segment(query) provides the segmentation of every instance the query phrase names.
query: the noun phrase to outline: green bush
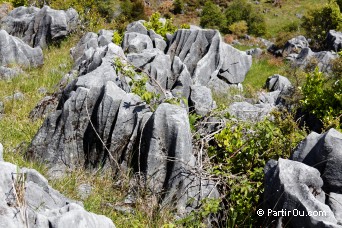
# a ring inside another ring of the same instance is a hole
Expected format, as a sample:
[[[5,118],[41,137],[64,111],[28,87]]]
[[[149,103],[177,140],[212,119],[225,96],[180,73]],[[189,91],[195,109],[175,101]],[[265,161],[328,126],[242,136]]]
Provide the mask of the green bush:
[[[277,159],[280,157],[289,157],[292,150],[306,135],[304,131],[299,129],[294,121],[292,116],[285,112],[274,112],[274,121],[266,120],[258,123],[236,122],[230,121],[224,129],[215,136],[215,143],[209,150],[209,157],[212,157],[212,173],[225,180],[221,188],[225,196],[228,221],[226,221],[229,227],[241,226],[242,227],[250,224],[254,224],[257,218],[255,211],[257,208],[263,192],[263,184],[264,176],[263,169],[267,161],[271,159]]]
[[[221,8],[212,2],[211,1],[207,1],[203,7],[200,19],[200,26],[205,27],[203,28],[217,29],[223,31],[225,31],[226,24],[226,20],[221,10]]]
[[[176,14],[181,14],[184,10],[184,1],[182,0],[174,0],[173,5],[173,13]]]
[[[149,21],[145,22],[144,25],[148,30],[151,29],[155,31],[158,34],[166,38],[166,34],[168,33],[173,34],[177,29],[177,27],[172,24],[172,19],[166,19],[165,23],[161,22],[160,19],[161,16],[160,13],[156,12],[157,13],[153,13],[149,19]]]
[[[246,34],[248,30],[247,22],[243,20],[241,21],[239,21],[234,23],[229,26],[229,30],[234,34],[241,37],[242,36]]]
[[[325,41],[328,31],[332,29],[338,30],[342,29],[342,15],[338,6],[336,2],[331,2],[322,7],[310,10],[303,16],[302,21],[302,26],[305,30],[307,36],[313,39],[313,48],[320,49],[324,48]]]
[[[253,6],[253,5],[249,3],[245,0],[234,0],[227,8],[225,12],[224,12],[226,19],[227,26],[229,26],[234,23],[243,20],[247,22],[248,29],[248,33],[250,34],[257,35],[257,36],[264,35],[266,32],[266,25],[264,17],[258,12],[256,10]]]
[[[341,74],[336,77],[328,77],[326,76],[316,68],[314,72],[307,74],[306,82],[304,84],[301,89],[303,96],[301,103],[303,106],[304,110],[308,111],[313,114],[322,121],[325,125],[325,127],[333,127],[341,129],[342,111],[342,76]]]

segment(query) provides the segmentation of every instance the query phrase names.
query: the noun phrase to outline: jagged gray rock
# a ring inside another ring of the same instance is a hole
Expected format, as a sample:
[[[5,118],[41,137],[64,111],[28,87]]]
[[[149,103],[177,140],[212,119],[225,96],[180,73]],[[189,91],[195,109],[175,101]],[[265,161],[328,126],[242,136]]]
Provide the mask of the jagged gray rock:
[[[311,65],[315,67],[318,66],[319,70],[322,72],[331,72],[331,61],[334,59],[338,58],[338,56],[336,53],[328,51],[314,52],[309,48],[303,48],[299,54],[294,56],[290,59],[294,64],[295,66],[304,68],[306,67],[310,67]]]
[[[2,57],[0,60],[0,65],[5,67],[9,65],[14,64],[24,68],[41,66],[43,63],[43,55],[42,51],[39,47],[37,48],[33,48],[28,45],[18,38],[10,35],[4,30],[0,30],[0,54]]]
[[[9,80],[17,76],[22,73],[22,70],[21,69],[16,67],[14,68],[9,68],[2,66],[0,66],[0,79],[7,80]]]
[[[298,54],[303,48],[307,48],[309,47],[309,43],[305,37],[301,35],[296,37],[295,37],[287,41],[287,42],[284,47],[282,52],[285,57],[292,53],[296,53]]]
[[[271,112],[275,107],[270,104],[266,103],[267,104],[251,104],[245,101],[241,102],[234,102],[229,106],[228,110],[229,114],[237,118],[238,119],[245,121],[251,121],[249,120],[256,121],[261,121],[271,113]]]
[[[191,30],[181,29],[174,34],[170,42],[167,53],[172,59],[177,55],[184,64],[185,64],[194,82],[201,85],[214,87],[217,83],[217,79],[226,81],[232,84],[242,82],[244,79],[245,75],[251,66],[252,58],[244,52],[239,51],[229,45],[222,42],[219,32],[214,30]]]
[[[254,49],[250,49],[245,51],[247,55],[250,55],[254,57],[259,57],[261,56],[263,52],[262,49],[258,48],[252,48]]]
[[[338,52],[342,50],[342,32],[340,31],[330,30],[328,34],[327,35],[326,41],[326,45],[329,50],[334,50],[332,51]]]
[[[341,152],[342,144],[342,133],[334,129],[330,129],[330,130],[323,134],[311,133],[306,139],[302,141],[296,149],[291,157],[291,159],[295,160],[316,168],[321,172],[322,178],[324,182],[324,190],[328,192],[342,193],[342,150]]]
[[[141,131],[142,133],[140,152],[141,161],[139,170],[145,174],[149,181],[147,182],[150,188],[153,192],[161,194],[164,203],[169,203],[173,204],[178,208],[179,212],[184,212],[187,210],[186,206],[189,199],[196,199],[194,203],[188,207],[195,207],[199,203],[197,199],[203,197],[218,197],[218,193],[214,184],[210,181],[203,179],[200,185],[200,177],[195,175],[196,160],[192,152],[191,134],[188,116],[186,110],[178,106],[165,103],[162,103],[148,120]],[[198,195],[201,191],[202,195]]]
[[[285,93],[287,93],[290,89],[291,91],[292,86],[291,82],[285,77],[278,74],[276,74],[267,78],[265,86],[268,90],[272,92],[275,91],[279,91]]]
[[[190,103],[190,107],[194,110],[196,114],[204,116],[216,107],[215,101],[213,101],[211,90],[207,87],[206,86],[192,85],[191,88]]]
[[[281,227],[286,224],[287,226],[294,227],[338,227],[336,218],[328,205],[325,204],[325,194],[322,189],[323,181],[318,170],[299,162],[279,158],[278,162],[270,160],[265,167],[265,186],[264,197],[265,195],[264,208],[265,214],[263,226],[276,226]],[[285,214],[277,213],[279,214],[270,213],[270,211],[282,211],[289,212]],[[308,212],[321,212],[316,216],[309,216]]]
[[[26,7],[22,6],[17,8],[16,8],[9,13],[7,17],[3,18],[1,22],[3,28],[10,34],[17,37],[22,38],[22,40],[33,47],[39,46],[43,48],[47,47],[50,43],[60,40],[65,37],[71,32],[76,29],[78,21],[78,15],[76,11],[72,8],[67,10],[68,11],[50,9],[47,5],[40,9],[35,7]]]
[[[115,228],[113,222],[105,216],[93,214],[84,210],[83,207],[68,199],[52,188],[48,185],[48,181],[40,174],[36,170],[23,168],[21,169],[10,163],[0,161],[0,206],[1,210],[0,217],[0,227],[28,227],[47,228],[51,227],[56,228],[68,227],[72,228],[79,227],[102,227]],[[16,184],[24,182],[25,189],[21,189],[25,191],[24,198],[16,198],[13,188]],[[24,212],[27,216],[25,218],[20,214]],[[19,202],[23,205],[28,206],[20,206]]]
[[[337,221],[339,225],[342,225],[342,194],[338,194],[331,192],[329,194],[327,203],[333,212]]]
[[[139,53],[146,49],[151,49],[153,48],[153,44],[152,41],[148,35],[144,35],[140,33],[134,32],[128,32],[130,33],[125,33],[122,43],[122,47],[125,52],[132,53]]]

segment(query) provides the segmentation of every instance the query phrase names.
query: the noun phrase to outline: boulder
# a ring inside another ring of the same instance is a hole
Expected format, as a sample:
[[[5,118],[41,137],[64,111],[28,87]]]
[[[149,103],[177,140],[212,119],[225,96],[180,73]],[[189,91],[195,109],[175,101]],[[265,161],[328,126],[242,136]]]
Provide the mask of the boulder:
[[[49,228],[60,228],[68,227],[72,228],[79,227],[102,227],[115,228],[113,222],[108,218],[104,216],[91,213],[84,210],[82,206],[71,200],[65,197],[48,185],[48,181],[39,173],[36,170],[23,168],[21,169],[10,163],[0,161],[0,208],[2,213],[0,213],[0,227],[13,227],[22,228],[26,227]],[[16,197],[15,192],[23,191],[23,198]],[[15,191],[13,187],[15,185]]]
[[[45,48],[53,42],[59,41],[65,37],[70,33],[76,29],[78,21],[78,15],[76,11],[71,8],[66,11],[62,10],[56,10],[52,9],[48,6],[44,6],[43,8],[39,9],[35,7],[26,7],[23,6],[16,8],[9,13],[7,17],[3,18],[1,22],[2,28],[6,30],[10,35],[16,36],[20,38],[25,42],[33,47],[38,47]]]
[[[302,162],[307,165],[317,168],[320,172],[322,176],[324,183],[323,189],[328,192],[342,193],[342,149],[342,133],[334,129],[330,129],[330,130],[322,134],[312,133],[304,140],[303,140],[295,150],[290,159],[297,161]]]
[[[10,68],[2,66],[0,66],[0,79],[3,80],[8,80],[12,79],[17,76],[21,74],[22,73],[24,72],[19,68],[17,67],[13,68]]]
[[[325,194],[322,189],[323,181],[320,176],[320,172],[316,169],[296,161],[286,160],[281,158],[276,162],[275,160],[268,162],[265,168],[265,188],[264,195],[265,199],[264,204],[264,221],[263,226],[274,226],[281,227],[285,226],[294,227],[338,227],[336,218],[328,205],[325,204]],[[317,214],[309,216],[313,212],[317,212]]]
[[[215,30],[192,30],[180,29],[171,38],[167,53],[173,59],[176,55],[185,64],[193,80],[194,84],[215,87],[219,80],[224,81],[228,88],[230,84],[236,84],[242,82],[244,79],[245,75],[251,66],[252,61],[252,57],[243,52],[236,49],[229,45],[222,42],[219,32]]]
[[[152,41],[148,35],[140,34],[142,33],[132,32],[128,32],[130,33],[125,33],[122,44],[122,48],[125,52],[132,53],[139,53],[146,49],[151,49],[153,48],[153,44]]]
[[[292,60],[295,66],[304,68],[307,67],[315,67],[317,66],[321,72],[331,72],[331,61],[334,59],[338,58],[338,54],[328,51],[314,52],[309,48],[303,48],[299,54]]]
[[[196,114],[204,116],[210,112],[216,105],[215,106],[215,101],[213,101],[211,90],[207,87],[205,86],[193,85],[191,87],[190,104],[190,108],[193,109]]]
[[[127,25],[126,30],[127,33],[134,32],[139,33],[144,35],[148,35],[148,31],[147,30],[143,24],[144,21],[142,20],[138,21],[136,21],[131,23]]]
[[[328,198],[327,203],[333,212],[337,221],[339,225],[342,225],[342,194],[338,194],[336,193],[330,192]]]
[[[256,104],[254,105],[249,103],[245,101],[241,102],[234,102],[230,105],[228,109],[228,113],[238,119],[245,121],[262,121],[265,117],[269,116],[269,115],[274,108],[275,107],[270,104]]]
[[[186,212],[188,203],[191,198],[195,201],[188,206],[190,208],[195,208],[200,202],[197,200],[206,197],[218,197],[218,193],[214,183],[196,175],[196,159],[192,152],[192,140],[189,121],[186,110],[176,105],[162,103],[148,120],[141,131],[142,136],[141,140],[139,157],[141,158],[139,169],[146,177],[149,188],[156,194],[162,196],[162,200],[164,204],[172,204],[176,206],[179,212]]]
[[[298,54],[303,48],[307,48],[309,47],[309,43],[305,37],[301,35],[296,37],[295,37],[287,41],[284,47],[282,52],[285,57],[292,53],[296,53]]]
[[[14,64],[19,66],[23,68],[36,67],[43,65],[43,55],[42,51],[39,47],[33,48],[28,45],[18,38],[10,35],[4,30],[0,30],[0,54],[3,58],[0,58],[0,66],[6,67],[6,66]],[[5,68],[1,68],[3,73],[8,76],[12,76],[17,74],[14,69],[10,70]]]
[[[330,50],[334,50],[332,51],[338,52],[342,50],[342,32],[340,31],[330,30],[327,35],[326,41],[326,45],[329,51]]]
[[[279,91],[283,93],[286,93],[292,89],[292,85],[290,81],[285,77],[278,74],[275,74],[267,78],[265,86],[268,90],[269,91],[273,92],[274,91]]]
[[[250,49],[245,51],[247,55],[250,55],[254,57],[259,57],[261,56],[263,52],[262,49],[258,48],[252,48],[254,49]]]

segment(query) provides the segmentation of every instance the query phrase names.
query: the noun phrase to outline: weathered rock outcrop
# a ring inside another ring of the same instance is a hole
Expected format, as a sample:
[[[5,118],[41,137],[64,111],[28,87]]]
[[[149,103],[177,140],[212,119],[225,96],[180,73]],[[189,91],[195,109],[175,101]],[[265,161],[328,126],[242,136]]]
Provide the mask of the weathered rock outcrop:
[[[0,157],[0,207],[1,211],[0,216],[0,226],[18,228],[23,227],[52,228],[64,228],[68,227],[73,228],[80,227],[115,227],[112,221],[108,218],[104,216],[91,213],[84,210],[82,206],[71,200],[65,197],[48,185],[48,181],[40,174],[36,170],[23,168],[21,169],[11,163],[3,162]],[[2,147],[0,143],[0,151]]]
[[[10,35],[4,30],[0,30],[0,56],[1,54],[0,63],[1,66],[7,66],[13,64],[18,65],[25,68],[30,67],[35,67],[39,66],[43,64],[43,55],[42,51],[39,47],[37,48],[33,48],[29,46],[22,41],[18,38]]]
[[[292,53],[297,53],[297,54],[304,48],[308,48],[309,46],[309,44],[307,40],[304,36],[300,35],[300,36],[295,37],[289,40],[288,40],[283,49],[282,53],[284,57]]]
[[[265,218],[264,225],[269,225],[272,221],[276,221],[279,226],[286,224],[292,227],[342,227],[342,209],[341,205],[342,201],[341,193],[342,185],[341,169],[342,157],[342,133],[334,129],[331,129],[323,134],[311,133],[297,147],[289,160],[279,159],[278,162],[272,160],[268,162],[265,168],[265,202],[264,207],[265,211],[279,211],[283,210],[290,211],[291,214],[269,214],[270,218]],[[300,213],[295,216],[294,212]]]
[[[150,79],[146,85],[147,89],[160,94],[185,98],[189,100],[197,114],[206,115],[215,105],[211,97],[210,87],[225,89],[242,82],[251,65],[251,57],[222,42],[218,31],[210,30],[179,30],[169,39],[169,47],[162,37],[145,28],[141,22],[134,22],[128,26],[122,45],[123,49],[127,51],[127,58],[122,49],[110,41],[114,31],[101,30],[99,34],[87,33],[70,52],[75,62],[73,72],[67,75],[61,84],[66,86],[58,95],[59,103],[55,110],[49,115],[31,143],[28,154],[30,157],[48,164],[51,175],[59,175],[69,168],[84,167],[91,169],[100,167],[111,168],[114,174],[123,171],[130,167],[145,178],[146,184],[152,193],[156,194],[161,203],[175,205],[179,212],[185,212],[197,206],[203,197],[218,197],[218,192],[213,182],[197,175],[199,168],[192,147],[191,133],[186,109],[179,106],[163,103],[152,113],[150,107],[138,96],[131,93],[131,79],[141,77],[138,71],[145,71]],[[135,66],[136,74],[128,76],[122,68],[129,63]],[[193,203],[189,204],[189,199],[194,199]]]
[[[50,43],[60,40],[66,36],[71,32],[76,29],[78,21],[78,14],[74,9],[70,9],[66,11],[60,10],[54,10],[47,6],[45,6],[41,9],[34,7],[27,7],[21,6],[13,10],[5,17],[1,20],[2,28],[5,30],[11,35],[16,36],[20,38],[25,42],[33,47],[39,46],[43,48],[47,47]]]
[[[326,45],[328,49],[328,50],[332,50],[336,52],[338,52],[342,50],[342,32],[333,30],[330,30],[328,34],[327,35],[326,41]]]
[[[287,226],[294,227],[338,227],[336,218],[328,205],[325,204],[325,194],[322,189],[323,181],[318,170],[299,162],[289,160],[279,159],[277,162],[272,160],[267,163],[265,170],[265,208],[265,218],[263,226],[269,226],[271,225],[281,227],[286,224]],[[318,212],[315,216],[308,213]]]
[[[200,200],[204,197],[217,197],[219,196],[214,183],[205,179],[202,179],[196,175],[196,159],[192,152],[192,141],[190,127],[186,110],[178,106],[164,103],[160,105],[157,109],[144,125],[141,131],[140,158],[141,156],[140,170],[148,176],[149,182],[149,187],[152,191],[162,195],[163,203],[174,204],[181,212],[185,212],[186,207],[193,208],[197,206]],[[187,205],[189,199],[195,199],[191,205]]]
[[[322,176],[324,183],[324,191],[331,192],[342,193],[342,149],[342,134],[338,131],[334,129],[330,129],[330,130],[323,134],[318,134],[314,132],[309,135],[297,148],[294,152],[291,158],[296,161],[302,162],[319,170]]]
[[[293,54],[288,56],[287,59],[291,60],[294,64],[295,66],[304,68],[309,66],[313,67],[318,66],[319,70],[322,72],[330,72],[331,70],[331,61],[334,59],[338,58],[338,56],[336,53],[328,51],[314,52],[309,48],[303,48],[299,54]]]

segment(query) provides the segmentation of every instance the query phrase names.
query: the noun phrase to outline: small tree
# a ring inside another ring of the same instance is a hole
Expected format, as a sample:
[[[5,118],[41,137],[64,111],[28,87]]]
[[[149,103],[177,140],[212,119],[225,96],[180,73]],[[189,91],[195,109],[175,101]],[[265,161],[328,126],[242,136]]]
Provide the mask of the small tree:
[[[183,13],[184,8],[184,4],[183,0],[174,0],[173,5],[173,10],[174,14],[179,14]]]
[[[336,2],[333,1],[326,5],[322,7],[311,10],[305,15],[303,16],[302,21],[302,27],[305,29],[306,35],[313,39],[313,47],[316,49],[322,49],[324,46],[324,42],[326,38],[327,34],[329,30],[333,29],[337,30],[342,29],[342,15],[338,6]]]
[[[227,22],[228,27],[232,24],[236,22],[241,21],[243,20],[247,22],[248,30],[248,34],[253,34],[258,36],[262,35],[266,33],[266,25],[264,17],[259,13],[256,10],[253,6],[253,5],[249,3],[245,0],[234,0],[227,8],[225,12],[225,15]]]
[[[202,10],[202,12],[200,20],[200,24],[202,27],[214,29],[218,29],[222,31],[226,26],[226,19],[223,14],[220,7],[210,1],[207,1],[204,6]]]
[[[242,36],[246,34],[248,30],[247,22],[243,20],[241,21],[239,21],[234,23],[229,26],[229,30],[234,34],[241,37]]]

